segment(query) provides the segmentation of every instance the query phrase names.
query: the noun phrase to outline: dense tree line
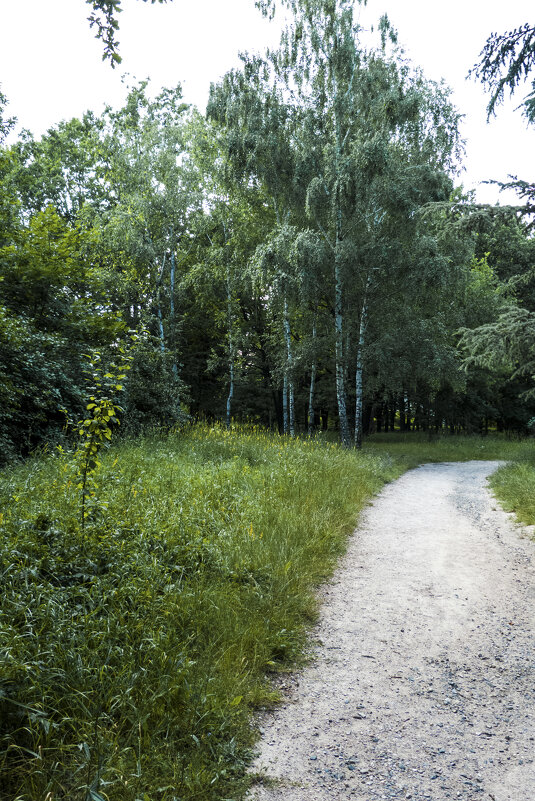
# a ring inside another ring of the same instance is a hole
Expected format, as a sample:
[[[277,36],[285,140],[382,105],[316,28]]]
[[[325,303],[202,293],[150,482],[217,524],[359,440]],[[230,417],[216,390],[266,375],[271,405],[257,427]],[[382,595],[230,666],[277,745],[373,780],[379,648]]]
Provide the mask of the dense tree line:
[[[336,427],[345,445],[360,445],[367,432],[400,429],[471,431],[498,429],[526,431],[532,415],[534,279],[535,246],[525,215],[509,209],[475,207],[455,184],[462,155],[457,112],[445,87],[428,80],[403,59],[386,18],[380,22],[377,48],[364,47],[350,0],[299,0],[278,50],[261,57],[243,56],[242,65],[213,86],[206,116],[182,103],[180,87],[164,90],[153,99],[146,81],[131,87],[124,108],[57,124],[38,141],[24,131],[14,145],[4,141],[12,126],[1,97],[0,148],[0,442],[4,459],[60,437],[67,421],[82,416],[87,394],[86,355],[96,350],[108,359],[133,328],[146,332],[137,343],[124,399],[123,428],[131,432],[199,417],[253,419],[289,434]]]

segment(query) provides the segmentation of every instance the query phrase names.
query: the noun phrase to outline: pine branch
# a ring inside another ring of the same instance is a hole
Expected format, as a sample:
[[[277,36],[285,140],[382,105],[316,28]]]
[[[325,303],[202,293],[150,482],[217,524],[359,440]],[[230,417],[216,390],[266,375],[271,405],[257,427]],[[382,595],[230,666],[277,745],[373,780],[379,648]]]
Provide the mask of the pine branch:
[[[502,34],[492,33],[479,55],[480,59],[469,72],[469,77],[476,76],[491,93],[491,97],[487,107],[487,119],[496,114],[496,107],[503,101],[505,90],[509,89],[511,95],[527,77],[535,65],[535,27],[526,22],[523,26]],[[524,102],[526,116],[531,123],[535,120],[535,97],[533,91]]]

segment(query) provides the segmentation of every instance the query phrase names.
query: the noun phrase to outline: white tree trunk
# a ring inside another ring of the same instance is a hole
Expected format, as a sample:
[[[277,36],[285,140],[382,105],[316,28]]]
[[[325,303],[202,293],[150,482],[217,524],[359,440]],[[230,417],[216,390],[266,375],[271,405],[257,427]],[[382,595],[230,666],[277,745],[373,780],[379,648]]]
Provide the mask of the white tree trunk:
[[[286,435],[288,432],[289,427],[288,422],[288,380],[287,375],[285,370],[283,381],[283,396],[282,400],[283,408],[283,433]]]
[[[176,270],[175,253],[172,249],[171,256],[170,281],[170,318],[172,329],[172,335],[171,344],[175,341],[176,334],[175,319],[174,290],[175,292],[175,278]],[[176,349],[173,349],[173,362],[172,369],[175,376],[178,376],[178,368],[176,358]]]
[[[363,424],[363,371],[362,356],[365,343],[365,335],[367,311],[367,307],[365,303],[362,308],[359,332],[359,339],[357,351],[355,379],[356,402],[355,415],[355,428],[354,437],[355,447],[359,450],[362,446]]]
[[[333,91],[335,115],[335,178],[336,182],[335,193],[335,256],[334,263],[335,302],[334,307],[335,329],[335,360],[336,390],[341,440],[344,447],[350,447],[351,445],[347,406],[345,378],[344,347],[343,303],[343,283],[341,262],[342,228],[342,210],[340,198],[340,183],[342,152],[343,148],[340,115],[338,104],[338,89],[335,75],[333,78]]]
[[[164,334],[163,317],[160,302],[158,299],[158,319],[159,325],[160,345],[160,349],[162,354],[166,353],[165,352],[165,338]]]
[[[356,363],[355,380],[356,401],[354,441],[356,449],[362,448],[363,426],[363,351],[365,343],[365,338],[368,314],[368,294],[370,283],[370,275],[368,275],[360,316],[359,335]]]
[[[344,369],[343,326],[343,292],[341,272],[337,257],[335,256],[335,354],[336,365],[335,367],[336,379],[336,390],[341,440],[344,447],[350,447],[351,443],[347,410],[346,391]]]
[[[308,424],[308,432],[309,436],[312,436],[314,429],[314,421],[315,417],[314,404],[314,398],[316,374],[316,324],[314,320],[312,331],[313,349],[313,360],[311,368],[311,372],[309,392]]]
[[[234,394],[234,362],[235,358],[234,349],[232,306],[231,284],[229,271],[227,271],[227,303],[229,354],[229,393],[227,398],[226,413],[226,423],[227,429],[230,429],[231,420],[232,402]]]
[[[286,296],[284,298],[284,316],[283,323],[287,354],[286,370],[288,394],[288,431],[291,437],[295,437],[295,414],[294,391],[294,385],[292,372],[293,362],[293,358],[291,342],[291,332],[288,311],[288,302]]]

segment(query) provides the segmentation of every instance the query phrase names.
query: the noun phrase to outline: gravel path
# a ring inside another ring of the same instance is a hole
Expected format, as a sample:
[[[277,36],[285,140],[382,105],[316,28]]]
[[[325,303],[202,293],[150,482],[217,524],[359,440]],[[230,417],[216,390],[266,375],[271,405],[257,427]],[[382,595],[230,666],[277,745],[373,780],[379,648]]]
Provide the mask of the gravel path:
[[[535,801],[535,546],[497,505],[486,488],[486,478],[500,462],[477,462],[424,465],[386,487],[367,511],[332,582],[323,591],[324,602],[317,632],[316,659],[302,674],[287,679],[285,704],[261,721],[260,755],[252,769],[268,778],[254,786],[249,801],[323,801],[329,799],[372,801],[376,799]]]

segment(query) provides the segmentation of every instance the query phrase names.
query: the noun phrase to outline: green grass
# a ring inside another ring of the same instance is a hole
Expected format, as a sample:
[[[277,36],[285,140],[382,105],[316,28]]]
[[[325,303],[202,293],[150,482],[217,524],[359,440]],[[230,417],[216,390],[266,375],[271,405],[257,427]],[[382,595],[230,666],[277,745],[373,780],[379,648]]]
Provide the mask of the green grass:
[[[255,736],[251,721],[254,711],[278,700],[268,677],[302,661],[307,629],[316,614],[315,587],[330,574],[365,503],[383,484],[423,461],[501,458],[527,460],[533,445],[499,438],[443,437],[430,444],[425,436],[393,434],[371,438],[360,455],[319,439],[293,441],[250,428],[228,432],[219,427],[197,426],[167,437],[151,437],[109,449],[98,476],[99,488],[83,533],[80,528],[80,494],[71,456],[44,456],[0,474],[0,798],[4,801],[99,801],[110,798],[114,801],[213,801],[239,797],[247,782],[245,768]]]
[[[496,497],[507,511],[514,512],[518,521],[525,524],[535,525],[535,454],[531,461],[515,462],[499,469],[490,479],[490,485]]]
[[[245,782],[244,767],[253,738],[251,712],[277,700],[267,677],[302,658],[306,626],[316,614],[315,587],[329,574],[368,497],[401,471],[387,457],[349,453],[335,445],[284,439],[253,430],[229,433],[218,427],[198,427],[167,437],[127,443],[109,452],[102,465],[98,500],[82,534],[79,524],[79,495],[70,457],[39,458],[0,476],[2,604],[0,618],[0,798],[9,799],[127,800],[222,799],[238,795]]]
[[[535,441],[528,439],[508,438],[504,435],[472,436],[461,436],[444,433],[429,440],[427,433],[405,433],[395,433],[374,435],[365,440],[364,453],[383,455],[388,454],[397,464],[410,468],[426,462],[462,461],[477,459],[484,460],[523,461],[535,453]]]

